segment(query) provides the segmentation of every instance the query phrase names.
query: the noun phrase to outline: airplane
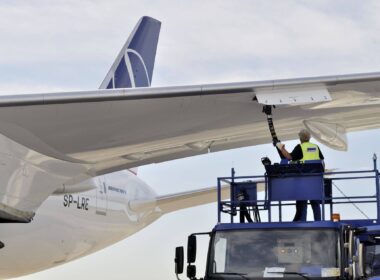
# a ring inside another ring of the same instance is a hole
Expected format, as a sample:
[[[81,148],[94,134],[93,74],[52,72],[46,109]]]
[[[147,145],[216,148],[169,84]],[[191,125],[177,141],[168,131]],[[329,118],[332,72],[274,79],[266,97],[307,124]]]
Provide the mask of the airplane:
[[[0,278],[12,278],[51,268],[93,253],[136,233],[165,214],[182,209],[215,201],[215,187],[209,187],[193,191],[160,196],[138,177],[138,166],[235,148],[271,143],[266,116],[262,113],[263,105],[276,106],[273,110],[278,135],[282,141],[294,139],[300,128],[306,127],[319,142],[338,150],[347,150],[346,132],[380,128],[380,73],[371,73],[249,82],[165,87],[151,87],[156,52],[161,24],[158,20],[142,16],[97,90],[8,96],[0,96],[0,219],[2,223],[0,231]]]

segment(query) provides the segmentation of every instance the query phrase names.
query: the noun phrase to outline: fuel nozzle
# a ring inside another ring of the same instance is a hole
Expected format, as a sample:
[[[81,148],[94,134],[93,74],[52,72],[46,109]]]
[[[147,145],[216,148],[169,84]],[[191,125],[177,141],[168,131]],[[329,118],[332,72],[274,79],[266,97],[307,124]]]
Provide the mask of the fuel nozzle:
[[[261,161],[264,166],[269,165],[271,165],[271,161],[268,157],[265,157],[261,158]]]
[[[267,115],[271,115],[272,113],[272,105],[264,105],[263,108],[262,112],[266,114]]]

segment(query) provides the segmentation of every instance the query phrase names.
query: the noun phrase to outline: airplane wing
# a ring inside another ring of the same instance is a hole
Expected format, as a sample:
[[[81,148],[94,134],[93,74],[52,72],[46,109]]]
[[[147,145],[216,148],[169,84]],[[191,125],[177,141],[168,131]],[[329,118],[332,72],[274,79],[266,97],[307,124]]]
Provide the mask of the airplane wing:
[[[3,157],[0,161],[0,172],[5,175],[0,177],[1,188],[0,197],[0,211],[28,221],[43,200],[57,188],[57,184],[74,183],[89,177],[123,169],[211,152],[272,142],[265,117],[262,111],[263,104],[276,104],[273,114],[278,137],[282,140],[295,139],[300,128],[306,126],[322,141],[337,148],[345,149],[344,132],[380,128],[380,73],[364,74],[224,84],[154,88],[114,89],[79,92],[4,96],[0,96],[0,151]]]
[[[380,127],[380,73],[366,74],[241,83],[175,87],[103,90],[84,92],[42,94],[0,97],[0,133],[18,143],[40,154],[67,162],[85,165],[91,174],[102,174],[123,169],[211,152],[272,142],[264,113],[262,113],[263,104],[276,104],[273,114],[277,133],[281,140],[295,139],[300,128],[306,126],[318,137],[328,145],[340,149],[345,149],[344,137],[340,137],[339,132],[365,130]]]

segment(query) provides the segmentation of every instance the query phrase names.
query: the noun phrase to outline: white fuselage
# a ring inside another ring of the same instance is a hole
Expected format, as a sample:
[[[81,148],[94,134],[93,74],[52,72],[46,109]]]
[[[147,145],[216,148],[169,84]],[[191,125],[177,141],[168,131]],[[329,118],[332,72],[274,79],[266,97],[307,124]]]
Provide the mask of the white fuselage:
[[[0,278],[11,278],[43,270],[75,259],[92,253],[123,239],[135,233],[160,217],[160,210],[155,204],[156,195],[153,190],[130,171],[121,171],[89,179],[75,186],[75,190],[81,189],[80,185],[83,184],[84,192],[70,193],[70,187],[65,187],[60,194],[52,195],[40,206],[33,220],[29,223],[5,223],[0,225],[0,239],[6,246],[0,250]],[[150,201],[139,208],[130,207],[130,201],[137,202]]]

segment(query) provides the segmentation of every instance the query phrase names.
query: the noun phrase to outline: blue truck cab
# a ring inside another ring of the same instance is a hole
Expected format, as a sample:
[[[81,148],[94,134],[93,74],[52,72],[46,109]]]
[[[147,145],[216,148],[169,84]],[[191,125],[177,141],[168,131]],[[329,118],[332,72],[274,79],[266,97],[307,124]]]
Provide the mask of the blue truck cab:
[[[187,277],[192,280],[201,279],[207,280],[236,279],[276,279],[280,278],[293,279],[380,279],[380,239],[379,174],[374,156],[372,170],[366,170],[335,172],[325,172],[320,163],[314,163],[275,165],[266,165],[266,173],[262,176],[236,176],[233,169],[231,176],[218,178],[218,204],[217,223],[210,233],[193,233],[188,237],[187,256]],[[284,219],[286,208],[294,210],[296,200],[311,201],[319,200],[321,208],[321,221],[290,221]],[[201,235],[210,237],[204,277],[197,278],[196,265],[196,256],[197,238]],[[347,196],[334,182],[344,182],[355,188],[356,183],[362,188],[372,182],[373,188],[368,195]],[[373,218],[366,215],[363,219],[350,219],[353,206],[359,209],[358,205],[372,205]],[[183,272],[184,260],[184,247],[176,247],[175,265],[177,278]],[[222,188],[230,188],[230,200],[221,200]],[[339,208],[344,219],[339,219],[335,208]],[[337,195],[334,187],[339,190]]]

